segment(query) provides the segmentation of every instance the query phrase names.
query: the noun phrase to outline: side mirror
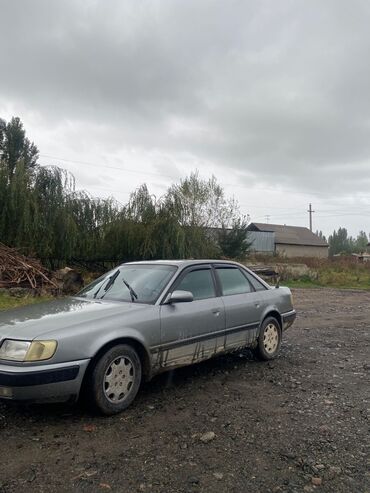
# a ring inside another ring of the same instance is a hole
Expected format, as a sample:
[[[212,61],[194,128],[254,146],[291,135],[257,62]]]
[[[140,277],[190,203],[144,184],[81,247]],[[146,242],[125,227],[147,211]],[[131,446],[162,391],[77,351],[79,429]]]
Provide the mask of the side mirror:
[[[169,297],[167,302],[171,304],[171,303],[192,302],[193,300],[193,295],[190,291],[176,290],[174,291],[173,291]]]

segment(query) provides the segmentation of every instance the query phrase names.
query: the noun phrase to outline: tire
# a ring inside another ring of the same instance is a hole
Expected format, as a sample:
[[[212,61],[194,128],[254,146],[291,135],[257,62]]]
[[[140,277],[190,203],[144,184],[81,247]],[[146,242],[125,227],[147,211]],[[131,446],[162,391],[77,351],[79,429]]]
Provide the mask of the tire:
[[[100,358],[96,363],[91,373],[90,380],[88,387],[88,396],[93,405],[98,412],[105,415],[113,415],[119,413],[128,407],[135,398],[140,386],[142,375],[142,367],[140,359],[137,353],[131,346],[125,344],[121,344],[108,349]]]
[[[255,352],[256,356],[261,360],[270,360],[274,359],[277,355],[279,351],[281,343],[282,337],[282,332],[281,327],[278,321],[273,317],[267,317],[262,323]]]

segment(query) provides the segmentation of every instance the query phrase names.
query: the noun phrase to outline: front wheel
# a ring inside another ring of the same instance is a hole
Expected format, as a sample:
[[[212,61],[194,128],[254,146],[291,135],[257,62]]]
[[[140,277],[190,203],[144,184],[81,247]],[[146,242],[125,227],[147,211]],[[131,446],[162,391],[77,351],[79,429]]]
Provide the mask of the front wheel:
[[[258,342],[255,352],[258,358],[264,360],[269,360],[274,359],[277,355],[280,348],[282,336],[282,332],[281,327],[278,321],[273,317],[267,317],[263,322],[261,326],[259,335]]]
[[[130,345],[121,344],[111,348],[104,353],[97,362],[91,374],[89,389],[90,398],[98,411],[106,415],[111,415],[119,413],[128,407],[135,398],[140,386],[142,373],[141,361],[136,351]]]

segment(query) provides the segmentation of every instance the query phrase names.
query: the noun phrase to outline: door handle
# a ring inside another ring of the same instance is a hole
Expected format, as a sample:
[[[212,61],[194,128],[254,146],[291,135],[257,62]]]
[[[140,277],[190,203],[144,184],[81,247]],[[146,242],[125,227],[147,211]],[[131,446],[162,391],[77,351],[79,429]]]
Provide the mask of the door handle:
[[[260,306],[260,304],[259,303],[255,303],[256,308],[259,308]]]
[[[216,317],[220,315],[220,310],[216,309],[215,309],[213,310],[212,311],[212,312]]]

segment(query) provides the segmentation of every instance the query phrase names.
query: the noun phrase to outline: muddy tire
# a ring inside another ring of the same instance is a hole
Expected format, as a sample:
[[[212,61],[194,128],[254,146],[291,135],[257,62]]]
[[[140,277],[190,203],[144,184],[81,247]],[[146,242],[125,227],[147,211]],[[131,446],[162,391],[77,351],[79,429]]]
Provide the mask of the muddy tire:
[[[98,412],[105,415],[114,415],[126,409],[132,402],[136,396],[140,386],[142,374],[142,368],[140,359],[136,351],[130,345],[121,344],[108,349],[99,359],[94,366],[89,379],[89,383],[87,391],[89,400]]]
[[[279,351],[281,343],[282,337],[282,332],[281,327],[278,321],[273,317],[267,317],[262,323],[260,330],[257,346],[254,351],[259,360],[269,360],[274,359],[277,355]]]

